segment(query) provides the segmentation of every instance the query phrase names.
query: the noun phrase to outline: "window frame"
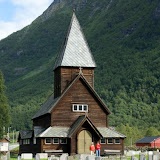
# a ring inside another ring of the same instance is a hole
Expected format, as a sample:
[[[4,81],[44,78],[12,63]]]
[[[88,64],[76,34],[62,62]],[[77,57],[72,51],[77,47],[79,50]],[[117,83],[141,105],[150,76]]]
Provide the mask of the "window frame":
[[[33,140],[33,144],[36,144],[37,142],[37,140],[34,136]]]
[[[67,138],[61,138],[60,140],[60,144],[67,144],[67,140]],[[65,139],[66,141],[65,143],[62,143],[62,139]]]
[[[27,144],[30,144],[30,139],[27,139]]]
[[[30,139],[23,139],[23,145],[27,145],[30,144]]]
[[[113,138],[107,138],[107,143],[108,144],[113,144]],[[112,139],[112,143],[109,143],[108,139],[109,140],[110,139]]]
[[[60,142],[59,138],[55,138],[57,137],[53,138],[53,144],[60,144],[59,143]],[[58,143],[56,143],[54,141],[54,139],[58,139]]]
[[[46,144],[52,144],[52,143],[52,138],[45,138],[45,143]],[[51,142],[49,143],[47,143],[46,140],[49,139],[51,140]]]
[[[114,142],[115,140],[115,144],[121,144],[120,139],[120,138],[115,138]],[[117,139],[119,140],[119,143],[116,142]]]
[[[72,111],[75,112],[88,112],[88,105],[86,104],[73,104],[72,107]],[[74,106],[76,105],[77,106],[77,110],[75,110]],[[82,106],[82,110],[79,109],[79,106]],[[84,110],[84,106],[86,106],[86,110]]]
[[[100,144],[107,144],[106,143],[106,138],[103,138],[100,140]],[[105,142],[103,143],[101,140],[105,140]]]

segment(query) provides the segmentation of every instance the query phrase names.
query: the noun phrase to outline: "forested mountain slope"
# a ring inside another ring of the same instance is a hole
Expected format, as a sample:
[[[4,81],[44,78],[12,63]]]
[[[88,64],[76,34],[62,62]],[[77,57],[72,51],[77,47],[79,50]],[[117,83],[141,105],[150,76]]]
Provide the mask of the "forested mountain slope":
[[[116,126],[121,123],[125,124],[128,123],[132,126],[138,126],[139,128],[151,126],[159,127],[160,111],[160,4],[159,0],[100,0],[55,0],[53,4],[38,18],[32,24],[0,41],[0,67],[4,74],[6,82],[8,96],[12,114],[12,126],[17,129],[31,128],[31,117],[53,91],[53,74],[52,70],[57,53],[58,54],[65,37],[65,36],[72,14],[73,7],[76,9],[76,13],[97,64],[95,72],[95,89],[108,106],[112,113],[109,120],[111,126]]]

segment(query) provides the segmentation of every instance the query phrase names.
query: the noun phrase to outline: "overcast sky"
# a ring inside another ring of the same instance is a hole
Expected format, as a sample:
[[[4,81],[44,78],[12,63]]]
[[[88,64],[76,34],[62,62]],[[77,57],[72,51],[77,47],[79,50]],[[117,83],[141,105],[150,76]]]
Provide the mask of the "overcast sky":
[[[6,37],[12,33],[23,28],[24,27],[28,25],[35,19],[45,11],[53,1],[54,0],[0,0],[0,40]]]

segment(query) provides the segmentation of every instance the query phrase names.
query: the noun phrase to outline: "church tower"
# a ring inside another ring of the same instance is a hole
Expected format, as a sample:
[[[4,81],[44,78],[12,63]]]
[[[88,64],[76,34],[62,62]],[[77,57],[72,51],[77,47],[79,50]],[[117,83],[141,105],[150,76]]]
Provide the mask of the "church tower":
[[[54,68],[54,94],[54,98],[56,98],[60,96],[66,88],[78,74],[83,74],[83,75],[90,85],[94,88],[94,69],[96,66],[96,64],[93,57],[86,40],[82,30],[78,21],[74,12],[71,21],[66,38],[65,39],[64,45],[60,53],[57,57]]]

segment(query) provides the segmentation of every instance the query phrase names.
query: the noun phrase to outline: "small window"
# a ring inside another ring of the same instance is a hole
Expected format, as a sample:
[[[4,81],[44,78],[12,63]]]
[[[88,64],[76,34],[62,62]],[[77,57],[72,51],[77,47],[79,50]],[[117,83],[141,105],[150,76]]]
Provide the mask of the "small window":
[[[51,138],[46,138],[45,141],[46,144],[51,144],[52,140]]]
[[[102,144],[106,144],[106,138],[102,138],[104,139],[101,139],[100,143]]]
[[[30,139],[24,139],[23,142],[23,144],[27,145],[25,144],[30,144]]]
[[[30,139],[27,139],[27,144],[30,144]]]
[[[79,111],[82,111],[82,105],[79,105]]]
[[[36,144],[36,138],[33,138],[33,144]]]
[[[77,109],[77,105],[72,106],[74,107],[74,111],[77,111],[78,107]]]
[[[88,106],[86,105],[82,106],[84,107],[84,111],[88,111]]]
[[[57,138],[53,138],[53,144],[59,144],[59,139]]]
[[[108,138],[107,141],[108,144],[113,144],[113,138]]]
[[[84,104],[85,105],[81,104],[73,104],[73,111],[76,112],[88,112],[88,105]]]
[[[67,144],[67,139],[65,138],[61,138],[60,141],[61,144]]]
[[[115,144],[120,144],[120,138],[115,138]]]

